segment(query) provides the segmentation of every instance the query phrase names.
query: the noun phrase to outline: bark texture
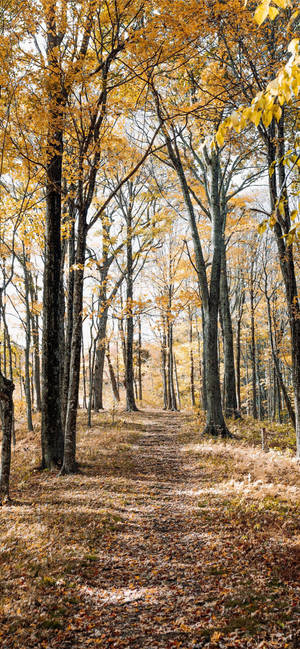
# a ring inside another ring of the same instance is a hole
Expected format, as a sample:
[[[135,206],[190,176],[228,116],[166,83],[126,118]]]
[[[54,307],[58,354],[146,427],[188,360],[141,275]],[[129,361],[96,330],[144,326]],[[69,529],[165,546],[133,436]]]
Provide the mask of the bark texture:
[[[60,386],[61,374],[60,337],[61,327],[60,298],[61,287],[60,283],[61,271],[61,204],[62,182],[63,130],[63,116],[66,99],[61,83],[59,55],[60,38],[57,33],[56,24],[55,6],[52,2],[47,11],[47,49],[49,74],[51,81],[48,100],[49,104],[49,124],[47,148],[46,181],[46,218],[43,305],[42,377],[42,468],[52,468],[61,464],[63,459],[63,433],[61,417],[61,399]]]
[[[127,232],[126,248],[127,264],[126,287],[126,365],[125,370],[126,392],[126,411],[134,411],[138,410],[135,400],[134,389],[133,349],[133,341],[134,325],[132,303],[133,305],[133,261],[132,238],[132,210],[131,187],[131,183],[129,183],[129,199],[130,201],[126,218]]]
[[[161,347],[161,368],[163,388],[163,409],[166,410],[168,406],[168,395],[167,374],[166,370],[167,346],[167,342],[165,326],[165,321],[164,318],[162,324]]]
[[[193,316],[191,308],[189,306],[188,310],[189,324],[189,335],[190,357],[190,387],[191,401],[192,407],[194,407],[196,402],[195,399],[195,393],[194,370],[194,366],[193,343]]]
[[[114,397],[117,402],[120,402],[120,398],[118,386],[115,374],[111,360],[109,346],[107,346],[106,356],[109,370],[109,372],[111,383],[113,394]]]
[[[178,135],[174,126],[170,126],[170,132],[165,126],[163,110],[159,94],[152,84],[152,91],[156,107],[156,111],[164,135],[169,157],[179,181],[189,220],[195,256],[195,264],[204,317],[204,341],[207,391],[207,401],[206,422],[204,433],[226,437],[230,435],[223,416],[218,361],[218,321],[221,265],[221,259],[223,244],[223,214],[221,208],[220,184],[220,166],[217,148],[212,147],[209,152],[205,146],[203,150],[204,162],[208,171],[207,193],[212,227],[212,261],[210,283],[207,276],[206,266],[198,230],[195,212],[178,145]]]
[[[220,286],[220,316],[223,339],[224,359],[224,409],[226,417],[240,418],[237,402],[235,373],[234,352],[232,323],[229,299],[229,292],[227,276],[226,253],[224,245],[222,251]]]
[[[0,506],[4,498],[5,499],[9,499],[9,487],[11,458],[11,446],[13,426],[13,391],[15,386],[12,381],[6,378],[0,372],[0,408],[2,427],[2,440],[1,461],[0,484]]]
[[[83,285],[87,227],[86,220],[87,214],[86,209],[83,208],[79,215],[78,224],[77,241],[76,258],[75,256],[76,268],[74,272],[73,315],[70,368],[68,397],[65,428],[65,443],[62,473],[75,473],[77,469],[76,456],[76,426],[79,388],[82,327]]]
[[[269,178],[269,184],[271,208],[276,217],[274,228],[281,271],[284,282],[291,337],[291,349],[293,376],[293,383],[297,456],[300,460],[300,314],[299,293],[297,285],[294,256],[293,244],[288,245],[286,237],[291,227],[291,222],[284,162],[285,148],[285,114],[283,110],[278,126],[278,152],[276,148],[276,125],[274,119],[268,130],[268,137],[264,138],[267,145],[267,151],[269,167],[278,160],[278,173],[274,172]],[[281,203],[283,214],[280,213],[278,202],[279,192],[281,197]]]

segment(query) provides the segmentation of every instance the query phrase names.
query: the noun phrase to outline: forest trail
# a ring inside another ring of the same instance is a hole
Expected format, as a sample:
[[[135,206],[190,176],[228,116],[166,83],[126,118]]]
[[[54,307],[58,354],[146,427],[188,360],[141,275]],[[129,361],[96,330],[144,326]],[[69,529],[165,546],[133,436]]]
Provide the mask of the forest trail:
[[[107,434],[109,442],[105,442],[105,432],[97,426],[81,434],[80,445],[85,450],[87,460],[80,475],[63,478],[34,475],[21,487],[23,502],[1,510],[9,531],[9,519],[19,515],[19,528],[25,530],[16,534],[10,557],[15,575],[14,615],[8,604],[9,583],[5,584],[6,594],[3,622],[0,632],[0,649],[58,648],[63,649],[97,647],[122,649],[221,648],[299,648],[299,571],[299,549],[296,557],[297,513],[290,502],[288,516],[283,522],[281,509],[272,508],[270,493],[268,507],[260,508],[253,489],[247,502],[238,499],[247,484],[249,466],[244,464],[234,443],[203,443],[203,449],[186,445],[191,418],[184,414],[144,411],[122,417],[122,438],[117,442],[117,431]],[[240,475],[240,483],[233,484],[234,470]],[[26,500],[34,490],[33,502]],[[298,488],[290,484],[291,493]]]

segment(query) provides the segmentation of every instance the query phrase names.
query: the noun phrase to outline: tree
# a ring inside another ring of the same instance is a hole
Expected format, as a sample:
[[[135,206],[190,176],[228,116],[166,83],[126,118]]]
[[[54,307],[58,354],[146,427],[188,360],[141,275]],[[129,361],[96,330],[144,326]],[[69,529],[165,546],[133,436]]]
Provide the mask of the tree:
[[[270,75],[266,76],[260,68],[260,61],[249,56],[249,44],[243,48],[243,59],[244,65],[235,63],[235,48],[240,39],[240,34],[230,34],[230,41],[225,31],[222,36],[228,54],[227,65],[234,78],[235,87],[239,86],[241,94],[249,101],[249,95],[253,97],[251,106],[241,107],[225,120],[221,126],[217,138],[220,145],[223,141],[228,128],[234,128],[239,131],[252,122],[256,128],[265,150],[265,154],[269,169],[269,191],[270,209],[262,211],[268,216],[261,229],[265,228],[269,222],[274,232],[278,253],[278,259],[284,283],[291,336],[291,345],[296,426],[297,457],[300,457],[300,309],[294,255],[294,240],[290,235],[292,226],[290,198],[289,193],[286,165],[290,157],[287,146],[289,138],[289,125],[293,117],[293,103],[297,98],[299,91],[299,39],[293,39],[287,49],[287,54],[290,54],[288,62],[282,68],[282,55],[278,57],[278,52],[282,51],[282,39],[284,34],[286,47],[289,35],[285,19],[278,15],[274,25],[267,24],[260,28],[262,35],[266,35],[268,46],[263,55],[268,60]],[[279,12],[269,1],[259,4],[256,14],[257,23],[261,24],[269,15],[272,21]],[[298,163],[298,157],[292,153],[292,170]],[[250,59],[251,83],[249,81],[249,57]],[[283,1],[278,7],[286,7],[287,3]],[[292,30],[296,23],[292,20],[290,24]],[[236,103],[232,95],[232,104]]]
[[[178,143],[178,131],[172,122],[169,129],[166,125],[166,116],[162,99],[153,84],[152,89],[157,116],[161,127],[170,161],[178,177],[189,220],[195,255],[195,264],[203,308],[204,320],[205,350],[206,381],[207,389],[207,407],[205,433],[215,435],[228,436],[229,432],[225,423],[222,408],[217,345],[218,331],[217,325],[218,321],[222,248],[223,250],[223,215],[220,210],[219,191],[218,154],[217,146],[210,148],[204,145],[203,156],[209,171],[210,193],[211,201],[210,208],[212,227],[212,260],[210,280],[208,280],[207,271],[197,225],[195,211]]]
[[[12,395],[15,386],[11,380],[7,379],[0,372],[0,410],[2,426],[2,444],[1,461],[0,484],[0,504],[2,504],[2,498],[9,499],[9,485],[11,456],[11,445],[13,421],[13,402]]]

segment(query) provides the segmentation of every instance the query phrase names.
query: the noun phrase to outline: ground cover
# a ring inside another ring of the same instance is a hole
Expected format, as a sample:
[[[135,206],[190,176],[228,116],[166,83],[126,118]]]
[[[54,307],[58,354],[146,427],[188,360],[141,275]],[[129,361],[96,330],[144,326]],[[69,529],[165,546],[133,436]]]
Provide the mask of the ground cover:
[[[259,426],[247,420],[235,426],[235,439],[224,442],[201,439],[199,422],[194,415],[146,411],[127,415],[103,413],[96,416],[91,430],[84,426],[84,414],[80,413],[79,454],[81,474],[62,478],[51,472],[38,473],[39,441],[38,423],[34,434],[25,437],[21,428],[17,429],[17,443],[13,458],[12,491],[13,502],[0,508],[0,568],[1,582],[0,605],[0,649],[56,649],[99,647],[168,649],[174,647],[185,649],[216,648],[263,648],[296,649],[300,647],[299,536],[300,473],[298,465],[291,455],[289,436],[285,428],[271,430],[269,438],[271,450],[265,454],[260,448]]]

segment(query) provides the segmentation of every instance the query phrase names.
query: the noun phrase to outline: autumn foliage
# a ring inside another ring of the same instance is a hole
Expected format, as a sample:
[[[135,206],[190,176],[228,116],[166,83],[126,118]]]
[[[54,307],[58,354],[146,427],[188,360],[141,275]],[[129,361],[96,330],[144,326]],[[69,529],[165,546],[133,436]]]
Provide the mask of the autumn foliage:
[[[4,649],[89,647],[269,648],[299,647],[297,577],[297,516],[299,512],[300,404],[299,97],[299,10],[294,0],[230,1],[186,0],[84,0],[74,3],[64,0],[4,1],[0,9],[0,402],[2,440],[0,481],[1,547],[0,644]]]

